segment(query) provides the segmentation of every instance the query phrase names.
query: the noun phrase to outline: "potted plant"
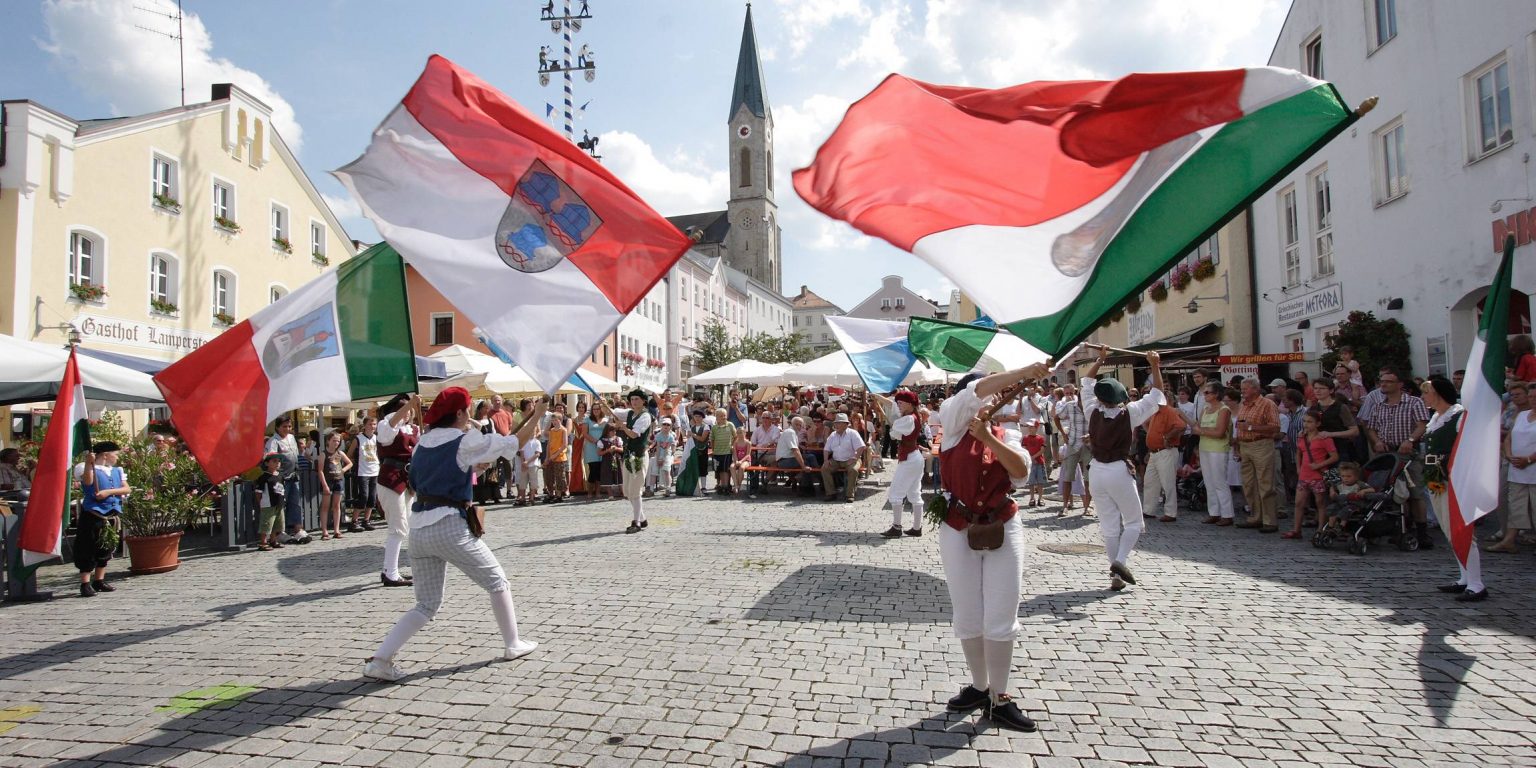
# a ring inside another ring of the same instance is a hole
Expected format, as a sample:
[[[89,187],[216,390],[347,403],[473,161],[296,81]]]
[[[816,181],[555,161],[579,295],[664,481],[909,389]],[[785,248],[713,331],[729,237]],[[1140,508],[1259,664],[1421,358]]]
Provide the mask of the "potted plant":
[[[287,238],[281,237],[274,237],[272,242],[275,249],[290,254],[292,253],[292,247],[291,243]]]
[[[172,213],[179,213],[181,208],[180,203],[174,198],[167,195],[156,193],[153,197],[155,205]]]
[[[106,290],[103,286],[92,284],[83,284],[77,283],[70,285],[69,289],[71,294],[77,299],[84,301],[99,301],[108,295]]]
[[[1210,257],[1198,259],[1193,271],[1193,277],[1197,280],[1203,281],[1212,277],[1215,275],[1215,269],[1214,262]]]
[[[1155,301],[1162,301],[1166,299],[1168,295],[1168,291],[1167,284],[1161,279],[1152,284],[1148,291],[1150,298]]]
[[[1137,293],[1130,298],[1127,303],[1125,308],[1127,312],[1134,313],[1138,312],[1142,305],[1143,300],[1141,293]]]
[[[236,322],[234,317],[228,313],[224,312],[216,312],[213,317],[214,321],[219,324],[226,326],[233,326]]]
[[[178,548],[184,530],[204,513],[210,501],[201,491],[207,488],[207,481],[196,461],[184,453],[156,451],[148,439],[140,438],[123,445],[118,457],[132,491],[124,500],[121,521],[123,537],[129,552],[131,574],[161,573],[176,569],[179,564]]]
[[[329,266],[330,262],[327,256],[317,251],[312,252],[312,260],[318,264],[324,266]]]
[[[215,225],[231,233],[238,233],[241,228],[239,224],[232,219],[222,216],[214,216]]]
[[[1179,266],[1175,267],[1170,276],[1170,282],[1173,288],[1181,292],[1187,288],[1192,280],[1191,268],[1181,263]]]
[[[175,304],[171,302],[158,299],[151,299],[150,303],[152,311],[162,314],[173,315],[179,311],[179,307]]]

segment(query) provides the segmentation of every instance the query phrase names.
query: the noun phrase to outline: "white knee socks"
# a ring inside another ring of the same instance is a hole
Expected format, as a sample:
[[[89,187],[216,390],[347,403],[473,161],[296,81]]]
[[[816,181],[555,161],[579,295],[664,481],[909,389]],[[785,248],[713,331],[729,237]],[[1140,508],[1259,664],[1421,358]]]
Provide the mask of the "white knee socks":
[[[393,659],[407,641],[431,620],[415,608],[403,614],[388,634],[375,653],[374,658],[385,660]]]
[[[643,500],[638,490],[631,500],[632,510],[632,519],[635,524],[642,522],[645,518],[642,507]]]
[[[393,535],[387,535],[384,545],[383,573],[388,579],[396,580],[400,579],[399,567],[400,553],[404,542]]]
[[[983,638],[973,638],[960,641],[972,679],[972,686],[975,690],[984,692],[988,690],[986,655]]]
[[[509,589],[505,589],[497,592],[490,593],[491,602],[497,623],[503,637],[505,648],[509,651],[521,648],[525,645],[520,639],[513,601]]]
[[[983,640],[988,681],[988,688],[995,703],[999,695],[1006,693],[1012,666],[1012,656],[1015,644],[1013,640],[1003,641]]]

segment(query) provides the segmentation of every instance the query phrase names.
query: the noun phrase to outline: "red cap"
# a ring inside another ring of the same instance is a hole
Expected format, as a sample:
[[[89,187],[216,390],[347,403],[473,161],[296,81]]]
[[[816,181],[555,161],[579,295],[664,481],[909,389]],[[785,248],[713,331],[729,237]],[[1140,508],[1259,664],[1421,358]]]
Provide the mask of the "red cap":
[[[423,423],[430,426],[444,417],[469,408],[471,400],[469,392],[464,387],[447,387],[434,400],[423,418]]]
[[[903,390],[898,392],[894,396],[894,400],[899,403],[904,402],[910,404],[915,410],[919,405],[919,399],[916,393],[909,390]]]

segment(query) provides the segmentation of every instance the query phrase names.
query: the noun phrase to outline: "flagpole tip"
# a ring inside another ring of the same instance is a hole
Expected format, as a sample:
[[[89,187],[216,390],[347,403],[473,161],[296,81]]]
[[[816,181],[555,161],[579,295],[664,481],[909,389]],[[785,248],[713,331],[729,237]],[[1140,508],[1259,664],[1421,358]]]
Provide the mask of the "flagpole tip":
[[[1373,96],[1364,100],[1357,108],[1354,112],[1355,117],[1361,117],[1372,110],[1377,104],[1379,100],[1378,96]]]

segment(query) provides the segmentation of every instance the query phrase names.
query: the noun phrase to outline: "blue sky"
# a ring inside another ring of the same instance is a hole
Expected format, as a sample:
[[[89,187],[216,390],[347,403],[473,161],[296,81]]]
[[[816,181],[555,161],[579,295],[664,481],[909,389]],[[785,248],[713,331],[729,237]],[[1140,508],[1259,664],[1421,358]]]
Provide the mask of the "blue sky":
[[[875,290],[885,274],[902,274],[911,288],[944,302],[949,282],[915,258],[818,215],[793,196],[787,173],[806,163],[849,105],[893,70],[930,81],[997,87],[1037,79],[1112,78],[1133,72],[1265,64],[1289,0],[758,0],[753,12],[775,124],[786,294],[804,284],[847,309]],[[276,107],[276,124],[356,239],[372,240],[377,234],[326,171],[353,160],[433,52],[448,56],[539,114],[561,99],[558,79],[541,88],[536,79],[537,48],[560,41],[538,17],[539,0],[264,0],[260,2],[185,0],[189,102],[204,101],[211,82],[235,82]],[[723,208],[726,198],[726,118],[745,6],[736,0],[589,0],[594,17],[577,37],[595,51],[600,70],[595,83],[577,82],[577,102],[593,102],[577,128],[601,136],[605,163],[665,215]],[[133,7],[175,8],[171,0],[7,0],[0,32],[0,99],[29,98],[76,118],[143,113],[179,103],[176,44],[136,25],[171,30],[175,23]]]

